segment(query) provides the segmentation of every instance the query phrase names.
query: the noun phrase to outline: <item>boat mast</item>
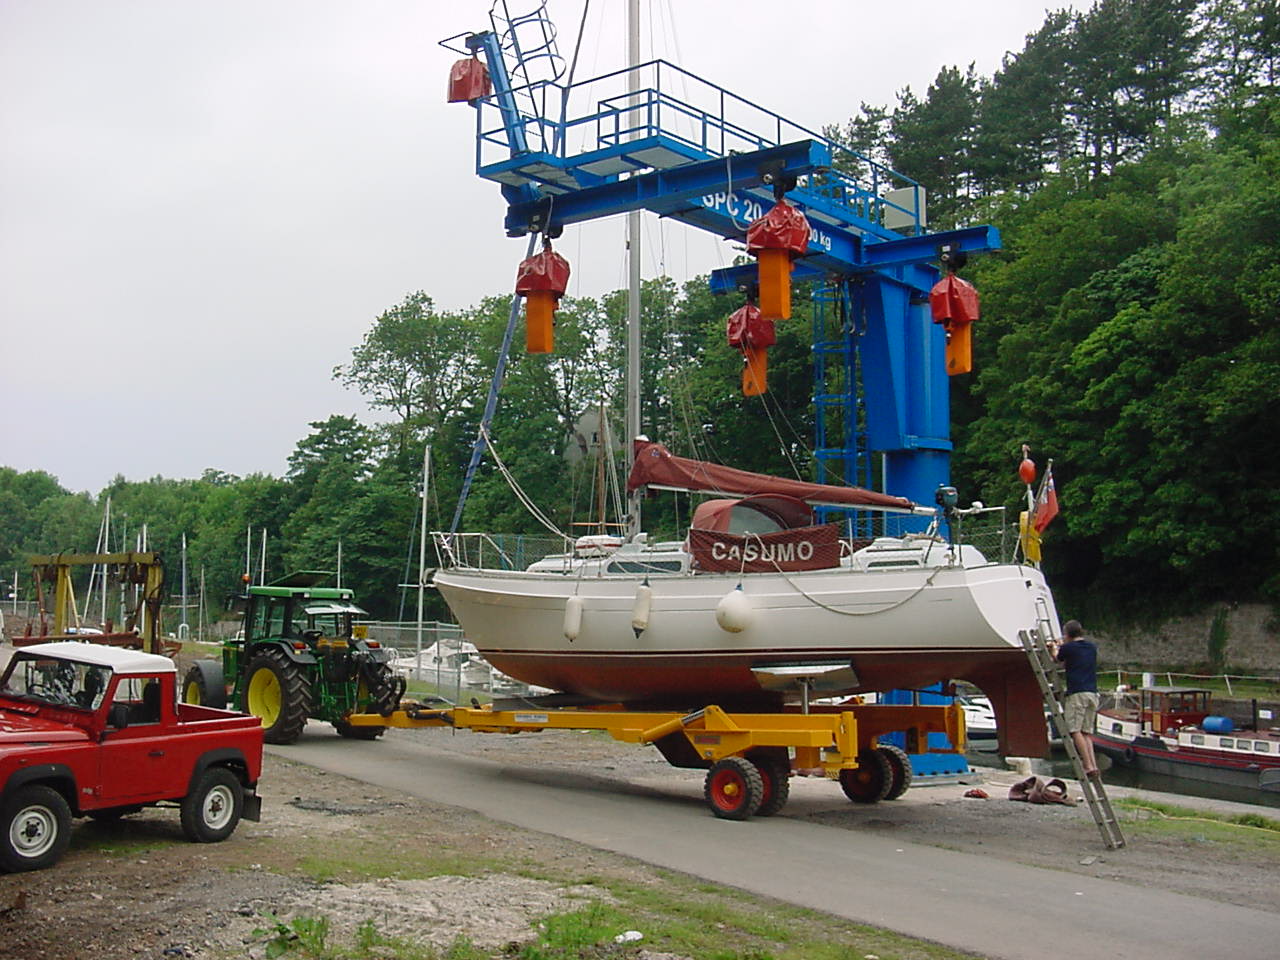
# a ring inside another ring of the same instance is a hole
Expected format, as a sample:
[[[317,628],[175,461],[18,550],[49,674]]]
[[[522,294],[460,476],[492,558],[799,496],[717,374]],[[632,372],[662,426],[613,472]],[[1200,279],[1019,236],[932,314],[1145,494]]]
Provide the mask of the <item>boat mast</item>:
[[[629,477],[634,461],[634,440],[641,434],[640,409],[640,210],[633,210],[627,214],[629,275],[628,298],[626,395],[626,461]],[[633,106],[638,110],[640,82],[638,68],[640,57],[639,29],[640,9],[639,0],[628,0],[628,88]],[[627,537],[632,539],[640,530],[640,497],[637,491],[629,495]],[[634,137],[641,135],[633,120]]]
[[[420,678],[423,631],[423,615],[426,568],[426,536],[429,476],[431,445],[427,444],[424,451],[421,491],[421,505],[419,551],[419,564],[417,581],[417,605],[415,678]]]

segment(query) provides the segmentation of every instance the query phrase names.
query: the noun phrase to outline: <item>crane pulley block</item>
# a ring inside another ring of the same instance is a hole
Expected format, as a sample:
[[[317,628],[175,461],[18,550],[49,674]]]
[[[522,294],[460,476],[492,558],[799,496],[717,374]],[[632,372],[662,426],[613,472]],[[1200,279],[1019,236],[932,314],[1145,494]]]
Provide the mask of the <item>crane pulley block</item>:
[[[520,262],[517,272],[516,293],[526,297],[526,345],[528,353],[551,353],[554,348],[554,313],[568,285],[570,270],[567,260],[553,251],[550,241],[544,239],[543,250]]]
[[[728,317],[727,334],[729,345],[742,351],[746,363],[742,373],[742,390],[744,395],[753,396],[765,393],[767,389],[767,348],[776,343],[775,321],[771,318],[765,317],[760,309],[753,304],[748,303]]]
[[[770,211],[750,224],[747,231],[747,250],[758,258],[758,282],[760,307],[766,317],[773,319],[789,319],[791,315],[790,298],[790,276],[793,259],[807,251],[811,227],[803,214],[784,199],[779,199]]]
[[[488,70],[483,62],[474,56],[456,61],[450,69],[447,102],[469,102],[489,96],[492,88]]]
[[[933,322],[943,325],[946,335],[946,368],[949,376],[971,372],[972,368],[972,337],[971,326],[979,317],[979,296],[975,286],[950,273],[933,286],[929,298]]]

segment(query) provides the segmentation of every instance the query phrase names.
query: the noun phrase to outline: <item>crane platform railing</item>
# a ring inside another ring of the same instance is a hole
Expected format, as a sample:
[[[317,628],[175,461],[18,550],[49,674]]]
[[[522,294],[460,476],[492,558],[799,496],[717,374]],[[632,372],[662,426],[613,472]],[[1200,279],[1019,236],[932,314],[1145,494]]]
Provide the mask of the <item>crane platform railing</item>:
[[[532,186],[544,194],[559,194],[615,180],[621,175],[666,169],[687,163],[726,158],[726,179],[731,182],[733,157],[803,140],[820,141],[832,155],[832,165],[801,179],[793,198],[816,207],[831,222],[858,220],[865,230],[886,240],[924,228],[923,196],[917,182],[881,163],[664,60],[655,60],[567,85],[545,79],[519,88],[521,108],[513,116],[510,99],[496,94],[477,100],[476,168],[479,175],[508,186]],[[633,76],[638,80],[638,90],[627,89]],[[859,171],[858,177],[841,166]]]

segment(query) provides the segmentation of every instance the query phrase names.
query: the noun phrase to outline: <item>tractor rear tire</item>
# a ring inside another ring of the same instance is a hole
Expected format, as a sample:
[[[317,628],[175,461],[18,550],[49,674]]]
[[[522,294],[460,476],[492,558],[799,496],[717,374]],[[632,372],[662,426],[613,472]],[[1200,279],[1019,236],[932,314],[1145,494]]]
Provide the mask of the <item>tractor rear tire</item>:
[[[250,659],[245,676],[242,708],[262,721],[265,742],[285,745],[295,743],[301,735],[311,711],[311,686],[301,667],[292,661],[281,650],[268,648]]]
[[[226,688],[222,665],[218,660],[202,659],[194,662],[185,675],[182,688],[182,702],[223,709],[227,706]]]
[[[344,738],[367,741],[377,740],[386,730],[386,726],[356,726],[344,721],[334,721],[333,725],[338,735]]]

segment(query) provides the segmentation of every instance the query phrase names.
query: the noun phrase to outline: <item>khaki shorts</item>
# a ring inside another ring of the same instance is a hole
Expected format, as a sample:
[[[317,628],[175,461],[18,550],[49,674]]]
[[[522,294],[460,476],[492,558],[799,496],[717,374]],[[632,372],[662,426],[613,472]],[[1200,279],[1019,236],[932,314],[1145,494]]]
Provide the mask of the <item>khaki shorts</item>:
[[[1094,731],[1099,702],[1099,695],[1095,692],[1079,692],[1066,695],[1064,703],[1064,710],[1068,731],[1072,733],[1081,732],[1090,733]]]

